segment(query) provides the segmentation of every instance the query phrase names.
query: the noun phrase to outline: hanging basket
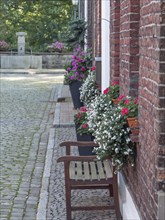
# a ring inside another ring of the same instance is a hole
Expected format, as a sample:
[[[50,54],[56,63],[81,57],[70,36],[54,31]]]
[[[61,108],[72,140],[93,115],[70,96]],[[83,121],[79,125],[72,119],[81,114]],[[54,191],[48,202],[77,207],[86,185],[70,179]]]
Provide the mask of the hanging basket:
[[[131,128],[138,128],[139,124],[138,119],[137,117],[133,117],[131,118],[127,118],[128,126]]]

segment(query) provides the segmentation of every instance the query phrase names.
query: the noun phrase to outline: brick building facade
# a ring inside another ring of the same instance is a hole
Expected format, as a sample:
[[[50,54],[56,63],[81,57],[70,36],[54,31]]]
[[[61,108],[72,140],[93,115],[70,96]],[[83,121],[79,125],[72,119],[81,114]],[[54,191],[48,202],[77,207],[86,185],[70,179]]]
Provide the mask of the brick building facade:
[[[160,0],[106,0],[110,2],[110,19],[109,23],[110,35],[110,74],[110,80],[119,80],[121,89],[120,93],[133,96],[139,98],[139,121],[140,125],[139,142],[136,147],[137,151],[136,164],[134,168],[128,167],[123,171],[122,175],[126,185],[133,200],[138,213],[141,219],[148,220],[165,219],[164,212],[162,206],[165,199],[164,195],[165,189],[165,2]],[[93,56],[104,56],[104,53],[101,49],[101,21],[102,17],[101,12],[102,0],[86,0],[84,1],[88,6],[88,43],[93,49]]]

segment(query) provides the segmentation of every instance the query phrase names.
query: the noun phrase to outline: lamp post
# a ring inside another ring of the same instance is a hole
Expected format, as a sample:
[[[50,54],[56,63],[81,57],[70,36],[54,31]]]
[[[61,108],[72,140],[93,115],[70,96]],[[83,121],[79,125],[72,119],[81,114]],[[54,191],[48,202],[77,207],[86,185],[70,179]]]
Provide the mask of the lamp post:
[[[76,20],[77,16],[77,7],[79,0],[72,0],[72,3],[74,7],[74,20]]]

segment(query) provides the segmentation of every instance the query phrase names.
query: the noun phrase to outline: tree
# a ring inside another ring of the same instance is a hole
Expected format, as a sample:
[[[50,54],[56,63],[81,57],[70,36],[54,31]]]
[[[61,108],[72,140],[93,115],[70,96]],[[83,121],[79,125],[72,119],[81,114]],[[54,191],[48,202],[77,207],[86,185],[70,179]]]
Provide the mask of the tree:
[[[22,31],[27,32],[26,43],[27,47],[32,47],[33,50],[44,50],[53,40],[57,40],[59,37],[61,32],[66,30],[68,22],[71,18],[71,13],[72,7],[71,0],[1,0],[0,3],[0,39],[6,40],[7,42],[11,44],[11,47],[16,47],[17,40],[16,39],[16,32]]]

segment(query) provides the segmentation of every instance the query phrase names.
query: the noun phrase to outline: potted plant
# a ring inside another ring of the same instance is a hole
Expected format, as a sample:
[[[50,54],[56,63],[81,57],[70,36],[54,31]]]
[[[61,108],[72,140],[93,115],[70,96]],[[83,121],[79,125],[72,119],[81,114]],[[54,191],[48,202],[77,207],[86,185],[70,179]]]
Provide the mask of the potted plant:
[[[138,127],[139,123],[138,125],[138,99],[136,98],[129,97],[125,97],[120,100],[119,104],[121,107],[121,112],[125,119],[127,120],[129,127]]]
[[[100,95],[100,92],[97,87],[96,80],[96,76],[95,67],[92,67],[91,70],[88,75],[84,82],[80,88],[80,99],[86,106],[90,105],[91,101],[95,99],[96,96]]]
[[[71,63],[67,66],[65,66],[67,72],[65,73],[64,78],[64,84],[68,84],[69,86],[73,102],[74,107],[75,109],[79,108],[83,106],[83,104],[80,100],[80,92],[79,90],[82,85],[82,84],[88,75],[88,72],[90,68],[89,66],[90,62],[88,62],[92,60],[91,53],[91,51],[84,52],[80,47],[79,47],[75,49],[75,52],[73,56],[72,57]]]
[[[86,107],[81,107],[79,111],[74,115],[74,119],[76,130],[76,134],[78,142],[79,141],[93,141],[93,135],[92,137],[90,130],[89,132],[89,127],[87,117],[87,111]],[[93,148],[86,146],[88,147],[78,147],[79,153],[82,156],[88,155],[92,155]]]
[[[120,102],[116,99],[119,97],[120,86],[119,88],[119,82],[117,81],[112,81],[110,86],[103,91],[103,93],[107,95],[112,102],[113,100],[113,102],[115,105],[119,103]]]
[[[112,164],[115,168],[115,172],[117,172],[125,167],[125,166],[130,163],[133,167],[134,163],[134,155],[135,157],[134,148],[134,143],[131,141],[130,136],[130,130],[127,125],[126,121],[121,112],[121,108],[120,106],[118,107],[114,107],[109,111],[104,112],[99,120],[96,120],[98,124],[93,131],[93,133],[95,137],[94,141],[99,144],[99,147],[94,149],[95,152],[98,158],[99,159],[103,159],[110,158],[112,162]],[[89,125],[90,127],[90,123],[89,121]]]

